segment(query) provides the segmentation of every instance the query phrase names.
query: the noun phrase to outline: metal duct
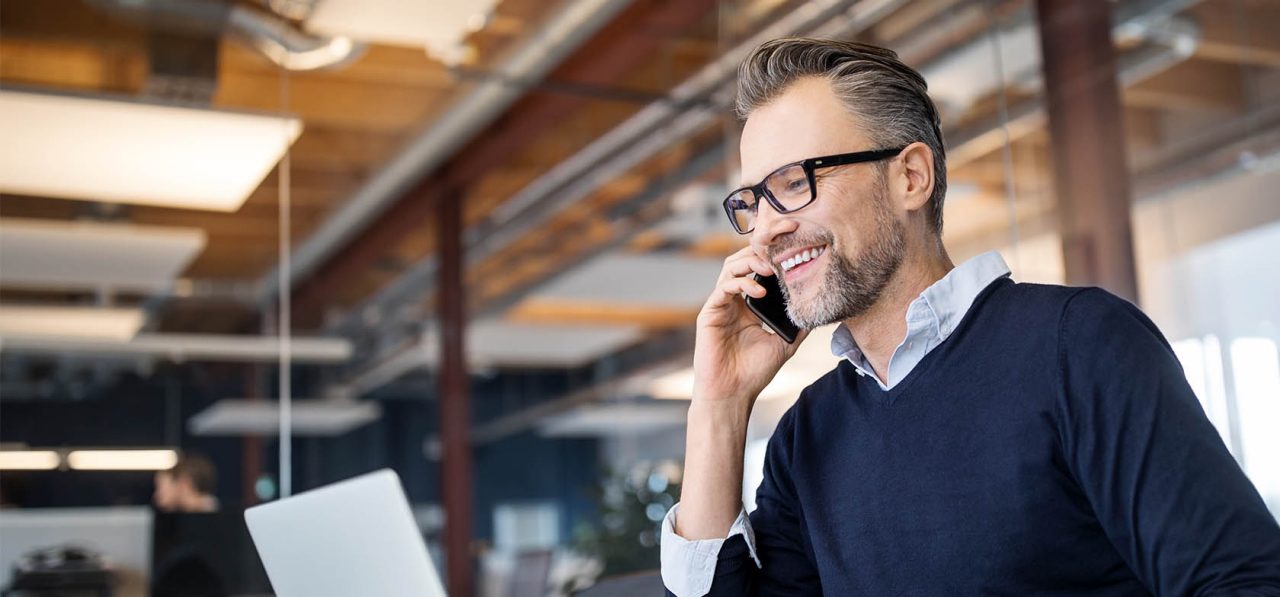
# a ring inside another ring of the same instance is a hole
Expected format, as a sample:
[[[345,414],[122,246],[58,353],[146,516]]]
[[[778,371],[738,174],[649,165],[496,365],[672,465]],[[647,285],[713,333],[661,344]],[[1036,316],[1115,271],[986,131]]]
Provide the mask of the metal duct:
[[[278,16],[261,12],[239,5],[232,5],[210,0],[86,0],[89,4],[102,12],[119,19],[143,25],[153,29],[181,34],[217,37],[225,34],[254,49],[278,65],[289,70],[304,71],[338,67],[355,59],[363,52],[364,46],[347,38],[318,36],[303,32]]]

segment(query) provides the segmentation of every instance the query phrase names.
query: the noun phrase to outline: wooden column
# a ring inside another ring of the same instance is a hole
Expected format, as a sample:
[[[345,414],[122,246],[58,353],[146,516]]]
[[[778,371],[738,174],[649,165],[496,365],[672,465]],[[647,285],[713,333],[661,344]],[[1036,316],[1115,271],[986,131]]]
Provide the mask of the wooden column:
[[[472,537],[472,459],[470,437],[471,415],[468,377],[464,349],[466,318],[462,240],[461,191],[439,194],[436,211],[439,242],[438,317],[441,334],[441,358],[439,380],[440,412],[440,434],[443,451],[441,484],[445,517],[444,535],[449,596],[468,597],[474,594],[472,557],[470,548]]]
[[[1111,36],[1110,3],[1106,0],[1036,0],[1043,57],[1043,67],[1053,155],[1055,186],[1065,263],[1066,283],[1074,285],[1097,285],[1134,302],[1138,299],[1130,216],[1131,200],[1115,54]]]

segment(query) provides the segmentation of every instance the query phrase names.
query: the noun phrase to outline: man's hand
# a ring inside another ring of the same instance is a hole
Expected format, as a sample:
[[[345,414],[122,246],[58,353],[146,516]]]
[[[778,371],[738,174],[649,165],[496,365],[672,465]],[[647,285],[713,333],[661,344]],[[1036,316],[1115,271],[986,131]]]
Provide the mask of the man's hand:
[[[802,331],[795,344],[790,344],[766,330],[746,306],[742,294],[763,298],[766,289],[750,278],[752,274],[775,275],[769,263],[747,247],[727,258],[714,290],[698,315],[694,359],[694,391],[688,417],[684,482],[675,531],[687,540],[724,538],[740,512],[745,441],[749,416],[755,400],[808,334]]]
[[[694,358],[694,401],[732,400],[752,402],[774,377],[786,360],[792,356],[808,332],[802,331],[794,344],[790,344],[763,328],[759,319],[746,307],[742,294],[762,299],[766,289],[751,278],[752,274],[771,276],[776,274],[767,261],[754,253],[751,247],[745,247],[726,259],[715,289],[698,314]]]

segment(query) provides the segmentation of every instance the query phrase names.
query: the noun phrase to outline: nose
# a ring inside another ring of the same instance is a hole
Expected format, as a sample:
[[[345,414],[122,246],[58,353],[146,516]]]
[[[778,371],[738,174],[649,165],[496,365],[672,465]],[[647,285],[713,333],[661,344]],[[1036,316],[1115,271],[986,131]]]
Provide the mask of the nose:
[[[776,242],[779,237],[795,232],[798,226],[797,222],[786,214],[780,214],[766,201],[761,201],[758,206],[754,229],[751,236],[751,243],[757,254],[766,257],[768,256],[768,248]]]

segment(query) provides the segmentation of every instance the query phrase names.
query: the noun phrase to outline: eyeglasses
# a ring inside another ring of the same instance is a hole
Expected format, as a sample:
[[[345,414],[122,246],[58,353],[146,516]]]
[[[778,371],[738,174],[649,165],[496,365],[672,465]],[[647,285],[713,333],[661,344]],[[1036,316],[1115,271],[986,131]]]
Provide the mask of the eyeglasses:
[[[884,160],[900,154],[905,147],[893,149],[885,149],[841,154],[812,158],[784,165],[767,176],[759,184],[741,188],[730,193],[723,202],[724,209],[736,231],[742,235],[753,231],[758,212],[760,198],[764,197],[775,211],[782,214],[794,212],[807,206],[816,199],[816,186],[815,171],[824,168]]]

